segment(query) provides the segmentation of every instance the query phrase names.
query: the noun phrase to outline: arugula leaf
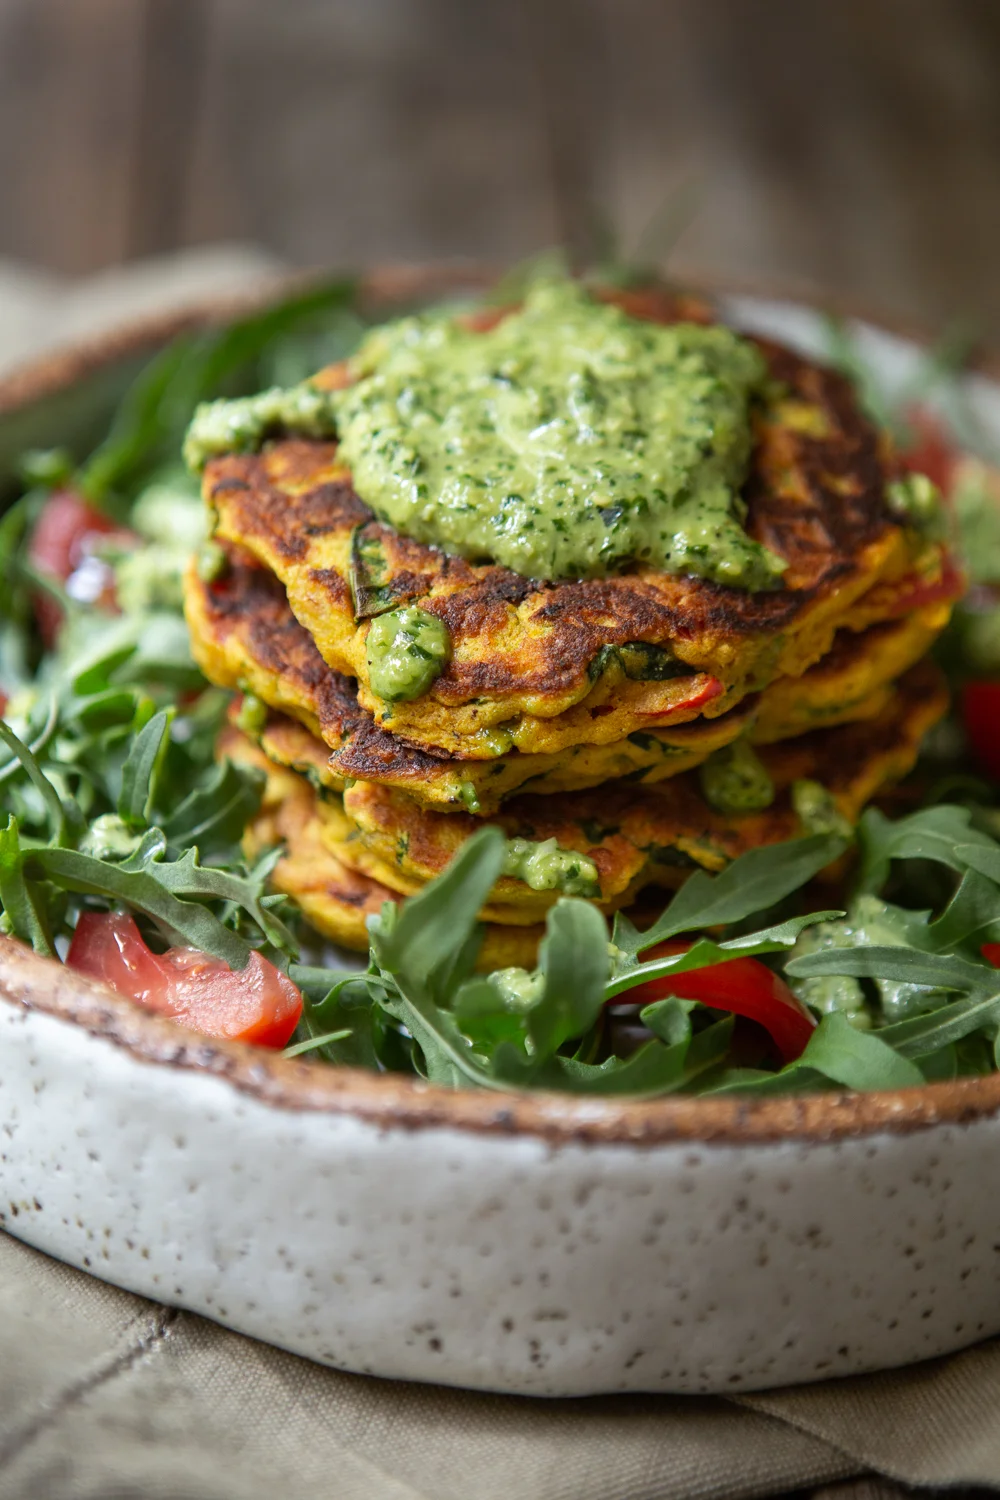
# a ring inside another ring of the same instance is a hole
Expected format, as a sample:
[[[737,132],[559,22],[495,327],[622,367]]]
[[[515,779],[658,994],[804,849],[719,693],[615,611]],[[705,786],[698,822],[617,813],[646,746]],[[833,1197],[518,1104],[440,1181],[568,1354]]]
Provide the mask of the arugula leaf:
[[[754,849],[734,860],[724,871],[713,877],[700,870],[691,875],[653,926],[640,934],[624,916],[617,917],[612,942],[628,956],[685,932],[739,922],[780,902],[837,858],[848,848],[847,841],[834,835],[815,835]]]
[[[152,919],[168,943],[196,947],[222,959],[235,970],[244,969],[252,948],[243,938],[223,925],[208,907],[195,901],[182,900],[172,893],[164,879],[173,867],[148,857],[137,863],[118,864],[73,850],[60,848],[35,848],[27,852],[24,862],[25,874],[52,881],[64,890],[103,898],[113,906],[120,902]]]
[[[872,946],[823,949],[792,960],[786,966],[787,974],[799,977],[830,975],[901,981],[946,990],[975,992],[996,982],[996,972],[983,963],[974,963],[957,956],[935,954],[902,946]]]
[[[174,716],[173,711],[164,709],[155,714],[136,735],[131,744],[123,767],[121,789],[118,804],[118,814],[129,829],[138,830],[147,826],[151,806],[156,792],[156,780],[163,763],[169,737],[170,725]]]
[[[501,871],[505,838],[499,829],[488,825],[466,842],[442,876],[406,903],[388,930],[379,924],[373,933],[373,948],[380,967],[392,974],[405,975],[407,981],[428,997],[436,993],[442,976],[454,976],[453,956],[460,950],[467,952],[478,923],[479,912]]]
[[[774,1074],[746,1074],[732,1077],[710,1092],[723,1093],[783,1094],[821,1085],[826,1082],[857,1091],[903,1088],[923,1084],[924,1078],[919,1068],[896,1051],[877,1035],[856,1029],[838,1011],[822,1018],[809,1040],[802,1056]]]
[[[507,1086],[474,1057],[470,1043],[454,1018],[419,991],[407,994],[401,982],[378,997],[377,1004],[406,1027],[418,1045],[423,1062],[422,1073],[431,1082],[455,1087],[470,1083],[477,1086],[502,1089]]]
[[[1000,894],[994,881],[978,871],[974,862],[980,852],[978,847],[960,846],[969,865],[952,899],[940,917],[927,926],[925,944],[935,952],[947,952],[972,947],[977,954],[983,943],[1000,940]]]
[[[587,1065],[570,1058],[557,1058],[558,1073],[546,1073],[545,1086],[569,1088],[575,1093],[590,1095],[628,1095],[632,1097],[658,1097],[688,1087],[702,1075],[722,1062],[729,1050],[734,1022],[730,1015],[693,1036],[668,1046],[658,1039],[647,1043],[626,1059],[612,1057],[600,1065]]]
[[[91,503],[101,505],[111,490],[122,483],[167,440],[170,431],[165,411],[172,385],[176,382],[191,354],[195,342],[189,335],[177,339],[154,357],[137,378],[119,407],[109,433],[78,473],[77,482]]]
[[[16,817],[9,815],[6,828],[0,829],[0,905],[3,909],[6,929],[14,936],[30,944],[35,951],[47,957],[55,957],[53,938],[44,903],[35,888],[24,876],[24,855],[21,849]]]
[[[324,1049],[329,1049],[331,1045],[351,1037],[352,1033],[350,1028],[309,1037],[293,1045],[286,1047],[282,1053],[283,1057],[290,1059],[303,1055],[309,1052]]]
[[[900,1021],[882,1029],[879,1034],[882,1040],[904,1057],[921,1058],[953,1044],[984,1028],[994,1028],[1000,1020],[1000,979],[994,972],[992,992],[987,985],[972,992],[963,1000],[953,1002],[930,1012]]]
[[[14,753],[41,799],[47,813],[50,836],[60,846],[69,842],[72,817],[69,809],[50,780],[43,772],[33,752],[19,738],[4,720],[0,719],[0,737]]]
[[[237,844],[248,821],[255,816],[261,804],[266,777],[265,773],[255,767],[239,766],[228,759],[213,768],[201,785],[195,787],[162,821],[163,830],[172,845],[197,845],[205,856],[223,852]]]
[[[604,919],[594,906],[579,900],[563,898],[549,911],[539,956],[539,969],[544,979],[544,988],[539,999],[527,1013],[527,1033],[535,1057],[539,1059],[553,1055],[567,1039],[583,1035],[594,1024],[605,1002],[605,984],[609,967],[607,933]]]
[[[187,848],[177,860],[165,860],[166,840],[161,830],[153,829],[148,832],[139,848],[119,868],[127,874],[151,873],[163,889],[176,895],[228,902],[246,912],[275,947],[291,952],[297,950],[294,937],[268,904],[276,899],[264,895],[266,878],[280,851],[273,851],[247,875],[214,866],[202,866],[197,848]]]
[[[791,947],[805,927],[842,915],[836,911],[822,911],[787,920],[776,926],[719,943],[707,938],[700,938],[683,952],[646,962],[617,973],[609,981],[605,989],[605,999],[609,1000],[647,981],[720,963],[739,957],[752,957],[776,952]]]
[[[876,809],[867,809],[859,823],[859,838],[861,861],[857,882],[858,892],[877,893],[887,882],[892,860],[915,859],[932,860],[962,874],[970,865],[970,858],[979,858],[973,851],[980,850],[984,858],[988,852],[1000,857],[995,841],[972,826],[970,809],[948,804],[923,809],[893,823]]]

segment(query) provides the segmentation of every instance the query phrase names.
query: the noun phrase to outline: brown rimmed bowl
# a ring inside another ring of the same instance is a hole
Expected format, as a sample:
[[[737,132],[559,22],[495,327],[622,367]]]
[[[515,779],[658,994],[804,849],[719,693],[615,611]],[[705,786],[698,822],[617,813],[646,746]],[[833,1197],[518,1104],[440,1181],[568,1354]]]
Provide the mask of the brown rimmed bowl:
[[[412,1080],[283,1059],[243,1045],[208,1042],[0,938],[0,1226],[27,1242],[105,1280],[342,1369],[548,1397],[618,1391],[732,1392],[896,1366],[959,1348],[1000,1330],[1000,1076],[884,1093],[629,1102],[447,1091]],[[0,457],[28,443],[56,444],[99,426],[140,361],[177,331],[223,315],[216,308],[127,331],[102,345],[69,352],[0,383]],[[742,294],[726,310],[743,324],[816,349],[819,318],[807,308]],[[869,356],[904,384],[920,346],[869,327],[862,331]],[[1000,433],[1000,389],[978,376],[969,396]],[[389,277],[372,283],[386,299],[430,283]]]

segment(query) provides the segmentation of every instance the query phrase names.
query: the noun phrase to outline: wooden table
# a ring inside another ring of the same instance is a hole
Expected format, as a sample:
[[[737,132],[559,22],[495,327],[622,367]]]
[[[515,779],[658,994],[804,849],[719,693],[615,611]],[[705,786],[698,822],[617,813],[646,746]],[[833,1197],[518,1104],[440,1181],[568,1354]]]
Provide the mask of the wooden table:
[[[301,264],[468,255],[505,261],[563,239],[582,254],[595,246],[601,220],[614,222],[628,251],[671,190],[697,182],[702,205],[676,260],[724,274],[749,273],[837,292],[893,313],[938,322],[968,313],[993,335],[1000,329],[1000,172],[1000,7],[995,0],[332,0],[0,0],[0,254],[75,273],[209,239],[249,239]]]

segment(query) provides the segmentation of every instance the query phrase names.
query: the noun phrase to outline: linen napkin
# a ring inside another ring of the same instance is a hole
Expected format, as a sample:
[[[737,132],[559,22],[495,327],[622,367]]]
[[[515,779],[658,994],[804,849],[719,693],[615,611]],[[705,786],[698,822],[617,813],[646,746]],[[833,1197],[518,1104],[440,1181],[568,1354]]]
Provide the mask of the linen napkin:
[[[0,1500],[359,1500],[730,1500],[804,1493],[821,1500],[879,1500],[902,1493],[873,1475],[910,1485],[1000,1485],[1000,1340],[910,1370],[734,1399],[638,1396],[543,1401],[378,1380],[331,1371],[223,1329],[197,1316],[162,1307],[95,1281],[0,1233]]]

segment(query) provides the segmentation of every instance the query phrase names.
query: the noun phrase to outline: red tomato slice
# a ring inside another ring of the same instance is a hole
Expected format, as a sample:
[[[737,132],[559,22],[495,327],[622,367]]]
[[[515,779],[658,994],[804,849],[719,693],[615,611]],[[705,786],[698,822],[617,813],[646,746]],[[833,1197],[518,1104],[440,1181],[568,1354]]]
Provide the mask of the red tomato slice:
[[[643,714],[645,719],[657,719],[669,717],[683,710],[698,708],[722,695],[725,690],[723,683],[712,676],[705,674],[698,674],[692,681],[692,688],[686,697],[672,704],[672,706],[661,713]]]
[[[206,1036],[248,1042],[268,1048],[284,1048],[296,1028],[302,1012],[302,998],[297,986],[255,950],[243,971],[233,971],[222,961],[193,948],[174,948],[161,955],[154,954],[145,943],[132,916],[120,913],[84,913],[79,919],[66,960],[67,966],[101,981],[145,1007],[179,1021]]]
[[[940,574],[936,580],[924,581],[916,575],[911,575],[915,581],[902,583],[891,605],[891,613],[894,618],[902,617],[920,608],[936,603],[959,599],[965,591],[966,581],[954,558],[946,552],[942,559]]]
[[[966,683],[962,689],[961,701],[963,722],[971,749],[981,768],[994,779],[1000,781],[1000,681],[977,680]]]
[[[1000,968],[1000,943],[984,943],[981,948],[981,954],[993,967]]]
[[[696,1001],[755,1021],[767,1030],[786,1064],[801,1055],[816,1025],[814,1017],[779,975],[755,958],[738,957],[722,963],[649,981],[616,997],[612,1004],[647,1004],[669,996]],[[644,961],[685,952],[693,945],[685,942],[659,944],[643,956]]]
[[[57,490],[48,498],[35,526],[29,544],[29,559],[37,571],[67,584],[87,568],[86,591],[87,599],[106,608],[114,608],[114,574],[112,568],[92,555],[99,541],[115,533],[132,541],[132,533],[122,531],[111,519],[91,505],[74,490]],[[34,602],[35,612],[45,645],[52,645],[62,619],[62,612],[56,602],[44,594],[38,594]]]
[[[913,432],[914,442],[900,454],[909,471],[927,475],[947,497],[960,456],[952,442],[945,426],[934,414],[921,407],[910,407],[905,414],[905,418]]]

